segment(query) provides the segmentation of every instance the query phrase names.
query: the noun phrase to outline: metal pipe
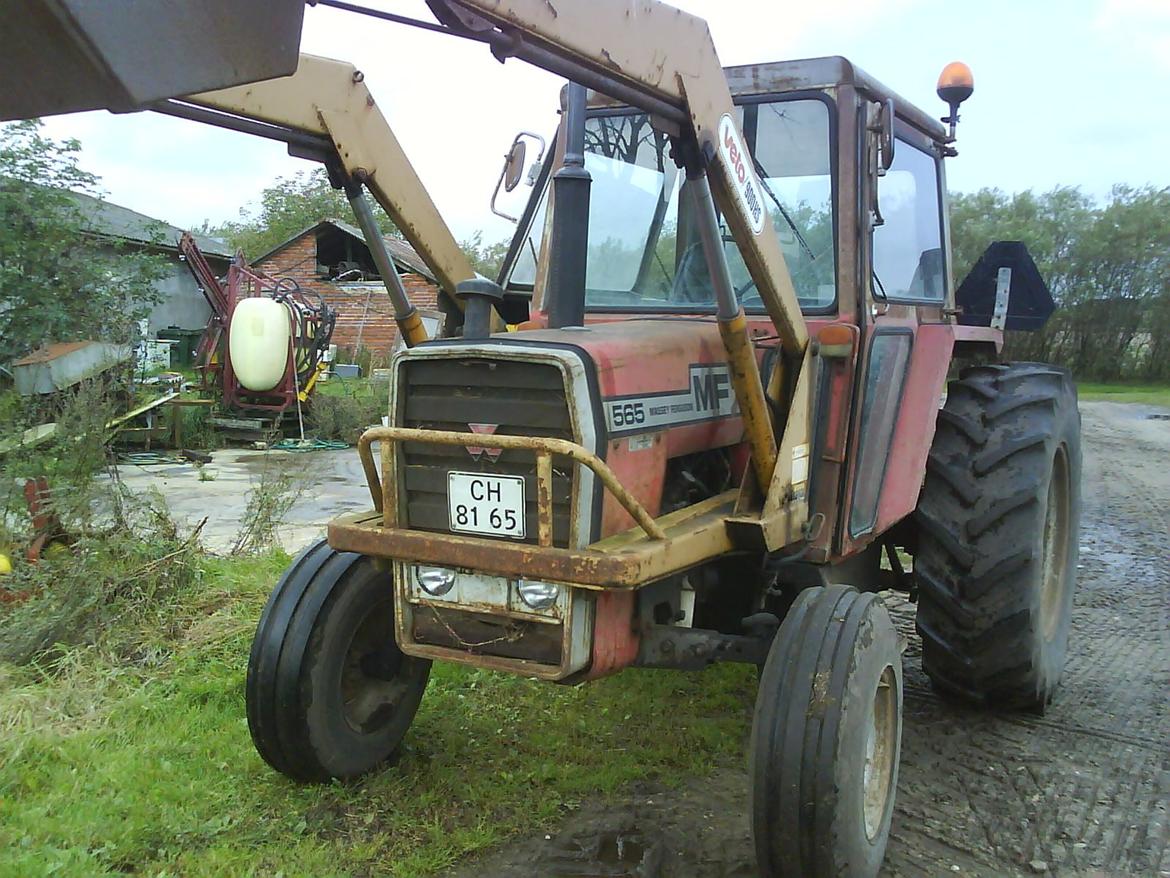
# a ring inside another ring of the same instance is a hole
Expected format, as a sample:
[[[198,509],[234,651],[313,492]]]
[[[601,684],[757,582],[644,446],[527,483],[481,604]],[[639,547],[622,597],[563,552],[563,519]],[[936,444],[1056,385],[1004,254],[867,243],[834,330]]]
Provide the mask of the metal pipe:
[[[752,343],[748,336],[746,319],[732,283],[724,250],[714,203],[706,173],[700,169],[694,171],[688,170],[688,185],[700,239],[716,299],[716,312],[721,336],[728,359],[730,374],[752,454],[752,464],[761,492],[768,492],[777,458],[777,446],[773,424]]]
[[[298,149],[299,156],[325,162],[337,154],[329,137],[310,134],[292,129],[172,100],[153,103],[149,109],[155,112],[281,142]]]
[[[586,117],[586,88],[582,85],[572,82],[567,85],[565,116],[566,145],[562,167],[553,175],[553,213],[550,243],[551,262],[548,277],[548,324],[550,328],[584,325],[591,176],[585,167],[584,132]]]
[[[388,251],[369,202],[366,198],[359,183],[351,182],[345,187],[346,195],[373,259],[389,295],[395,314],[395,318],[406,345],[411,347],[427,340],[427,334],[418,311],[410,301]]]
[[[537,496],[538,516],[538,544],[543,547],[553,546],[553,518],[552,509],[553,479],[552,454],[541,450],[536,457]]]
[[[716,301],[716,314],[721,321],[733,319],[741,310],[730,276],[729,268],[724,254],[722,236],[719,229],[718,219],[706,172],[700,170],[694,173],[688,172],[688,190],[691,196],[702,249],[706,260]]]

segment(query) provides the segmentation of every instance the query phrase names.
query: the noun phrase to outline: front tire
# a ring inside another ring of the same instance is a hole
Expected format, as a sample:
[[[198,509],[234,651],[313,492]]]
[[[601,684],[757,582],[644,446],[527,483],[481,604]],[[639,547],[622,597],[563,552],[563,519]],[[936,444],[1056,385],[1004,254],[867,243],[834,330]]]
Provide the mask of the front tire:
[[[246,702],[249,727],[256,749],[269,765],[296,781],[315,782],[350,778],[366,773],[392,756],[407,732],[422,699],[432,663],[402,654],[394,640],[394,591],[390,573],[378,569],[371,558],[332,550],[323,539],[298,556],[278,581],[261,616],[250,654],[246,686]]]
[[[752,828],[760,874],[766,878],[809,876],[874,876],[880,869],[888,839],[897,783],[902,717],[902,669],[897,633],[885,609],[874,594],[860,594],[847,586],[814,587],[803,591],[784,619],[774,639],[760,681],[751,740]]]
[[[946,405],[940,413],[917,513],[918,548],[913,569],[919,593],[917,625],[923,644],[923,667],[937,689],[973,703],[1042,710],[1054,696],[1065,664],[1078,555],[1081,462],[1080,425],[1075,388],[1067,371],[1046,364],[1019,363],[969,367],[950,385]]]

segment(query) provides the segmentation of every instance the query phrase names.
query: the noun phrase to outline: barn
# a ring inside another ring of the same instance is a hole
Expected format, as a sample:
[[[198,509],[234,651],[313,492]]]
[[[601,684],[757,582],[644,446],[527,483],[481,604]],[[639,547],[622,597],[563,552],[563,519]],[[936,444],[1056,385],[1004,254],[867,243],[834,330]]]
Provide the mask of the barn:
[[[145,251],[167,259],[169,270],[156,286],[158,300],[148,315],[147,337],[155,337],[159,331],[175,327],[185,330],[203,330],[210,315],[210,307],[178,251],[178,242],[184,230],[129,209],[82,193],[69,193],[75,201],[82,219],[82,228],[88,234],[110,245],[109,254],[113,259],[127,248]],[[218,239],[197,234],[195,240],[217,275],[225,274],[232,257],[231,247]]]
[[[293,278],[304,289],[318,292],[336,311],[338,316],[332,342],[354,355],[360,348],[369,351],[377,361],[384,361],[397,340],[398,332],[390,302],[361,230],[341,220],[326,218],[305,229],[252,261],[254,267],[272,276]],[[410,300],[421,311],[432,312],[437,309],[439,288],[431,271],[408,243],[392,236],[383,238]]]

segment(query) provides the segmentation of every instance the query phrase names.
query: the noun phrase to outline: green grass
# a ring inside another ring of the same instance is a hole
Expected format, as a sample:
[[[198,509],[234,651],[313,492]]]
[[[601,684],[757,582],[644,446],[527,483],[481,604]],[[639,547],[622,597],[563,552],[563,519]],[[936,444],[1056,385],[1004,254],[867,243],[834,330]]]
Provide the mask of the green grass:
[[[1078,382],[1078,395],[1081,400],[1138,403],[1170,407],[1170,385],[1160,384],[1135,384]]]
[[[176,609],[168,633],[122,657],[103,653],[100,645],[64,651],[50,669],[0,665],[0,876],[135,874],[154,875],[429,875],[468,852],[498,843],[511,834],[553,826],[585,797],[613,791],[636,779],[678,780],[742,757],[750,718],[755,672],[743,666],[720,666],[702,674],[635,670],[573,689],[452,665],[435,665],[426,697],[398,762],[355,784],[300,787],[268,768],[254,751],[248,735],[243,697],[244,675],[252,630],[269,589],[289,559],[278,554],[258,558],[204,559],[201,579]]]

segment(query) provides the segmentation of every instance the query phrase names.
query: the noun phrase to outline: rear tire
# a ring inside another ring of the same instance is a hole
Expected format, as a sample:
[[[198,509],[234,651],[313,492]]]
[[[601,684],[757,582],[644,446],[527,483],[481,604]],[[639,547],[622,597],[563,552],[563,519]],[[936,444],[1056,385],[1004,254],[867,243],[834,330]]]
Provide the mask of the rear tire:
[[[359,776],[391,757],[401,742],[419,706],[429,675],[430,661],[409,657],[400,652],[394,638],[394,591],[390,573],[378,569],[370,557],[334,551],[322,540],[306,549],[284,573],[272,593],[259,622],[250,655],[246,686],[248,724],[256,749],[270,766],[297,781],[318,782]]]
[[[1067,371],[1043,364],[1021,363],[969,367],[950,385],[946,405],[940,413],[917,513],[918,547],[914,568],[919,595],[917,626],[923,640],[923,667],[937,689],[975,703],[1042,710],[1052,699],[1065,665],[1078,554],[1081,461],[1080,426],[1075,387]]]
[[[772,643],[759,686],[751,739],[752,827],[760,874],[766,878],[809,876],[876,876],[884,858],[896,792],[901,733],[902,673],[897,634],[886,610],[874,594],[860,594],[847,586],[805,589],[784,619]]]

